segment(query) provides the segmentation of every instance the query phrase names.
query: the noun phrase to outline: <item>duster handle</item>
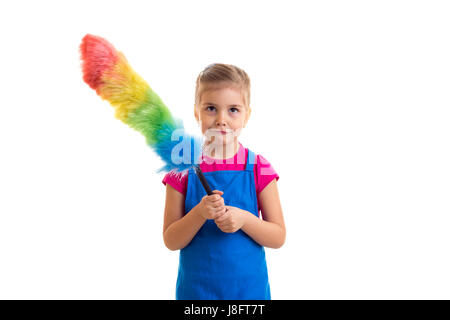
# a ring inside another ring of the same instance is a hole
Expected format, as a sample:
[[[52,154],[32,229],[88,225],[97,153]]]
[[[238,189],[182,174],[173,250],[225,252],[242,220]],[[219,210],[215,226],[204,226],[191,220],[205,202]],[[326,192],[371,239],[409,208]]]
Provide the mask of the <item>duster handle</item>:
[[[200,180],[205,190],[208,195],[212,195],[213,193],[204,175],[199,166],[200,165],[194,165],[194,170],[196,174]]]

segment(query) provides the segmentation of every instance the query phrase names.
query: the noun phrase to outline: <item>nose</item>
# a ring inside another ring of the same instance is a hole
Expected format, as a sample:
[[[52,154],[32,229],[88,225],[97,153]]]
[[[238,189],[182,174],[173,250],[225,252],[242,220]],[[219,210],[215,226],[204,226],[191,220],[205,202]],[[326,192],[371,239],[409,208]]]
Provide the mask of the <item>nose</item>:
[[[219,112],[217,116],[216,122],[216,126],[221,127],[222,127],[226,126],[226,122],[225,117],[222,112]]]
[[[226,125],[225,121],[221,119],[216,121],[216,125],[219,127],[225,127]]]

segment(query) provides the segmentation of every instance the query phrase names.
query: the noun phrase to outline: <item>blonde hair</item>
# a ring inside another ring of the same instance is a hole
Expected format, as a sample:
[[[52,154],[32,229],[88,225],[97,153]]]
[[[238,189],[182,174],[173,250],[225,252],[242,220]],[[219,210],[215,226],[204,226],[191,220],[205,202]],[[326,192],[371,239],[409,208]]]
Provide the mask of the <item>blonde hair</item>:
[[[250,99],[250,79],[245,71],[235,66],[230,64],[215,63],[206,67],[198,76],[196,81],[195,98],[195,106],[199,106],[203,92],[215,88],[227,87],[229,86],[240,90],[244,101],[245,107],[249,109]]]

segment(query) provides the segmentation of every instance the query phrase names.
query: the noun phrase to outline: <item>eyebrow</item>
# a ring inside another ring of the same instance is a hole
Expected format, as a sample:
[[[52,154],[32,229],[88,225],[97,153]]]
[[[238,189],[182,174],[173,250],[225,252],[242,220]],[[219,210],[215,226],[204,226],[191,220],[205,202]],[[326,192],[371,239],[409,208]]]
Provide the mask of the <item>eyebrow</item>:
[[[229,105],[229,107],[242,107],[241,105],[237,104],[233,104]],[[212,105],[216,106],[216,104],[210,102],[206,102],[202,104],[205,105]]]

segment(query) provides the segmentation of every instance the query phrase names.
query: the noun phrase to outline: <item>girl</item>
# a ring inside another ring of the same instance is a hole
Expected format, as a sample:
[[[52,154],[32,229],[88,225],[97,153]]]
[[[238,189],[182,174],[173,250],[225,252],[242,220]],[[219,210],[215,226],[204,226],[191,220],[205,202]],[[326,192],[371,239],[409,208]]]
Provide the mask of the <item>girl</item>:
[[[182,176],[170,173],[166,174],[162,182],[166,185],[166,197],[163,232],[164,243],[170,250],[180,250],[179,269],[176,290],[176,299],[222,299],[226,300],[249,299],[262,300],[271,298],[264,247],[280,248],[285,240],[285,227],[277,187],[278,175],[267,161],[260,155],[256,156],[250,149],[244,147],[238,140],[241,131],[247,124],[251,111],[249,104],[250,96],[250,81],[246,72],[236,66],[224,64],[212,64],[199,74],[197,79],[195,96],[194,115],[201,128],[205,141],[200,167],[215,194],[208,196],[192,169]],[[260,210],[262,219],[258,218]]]

